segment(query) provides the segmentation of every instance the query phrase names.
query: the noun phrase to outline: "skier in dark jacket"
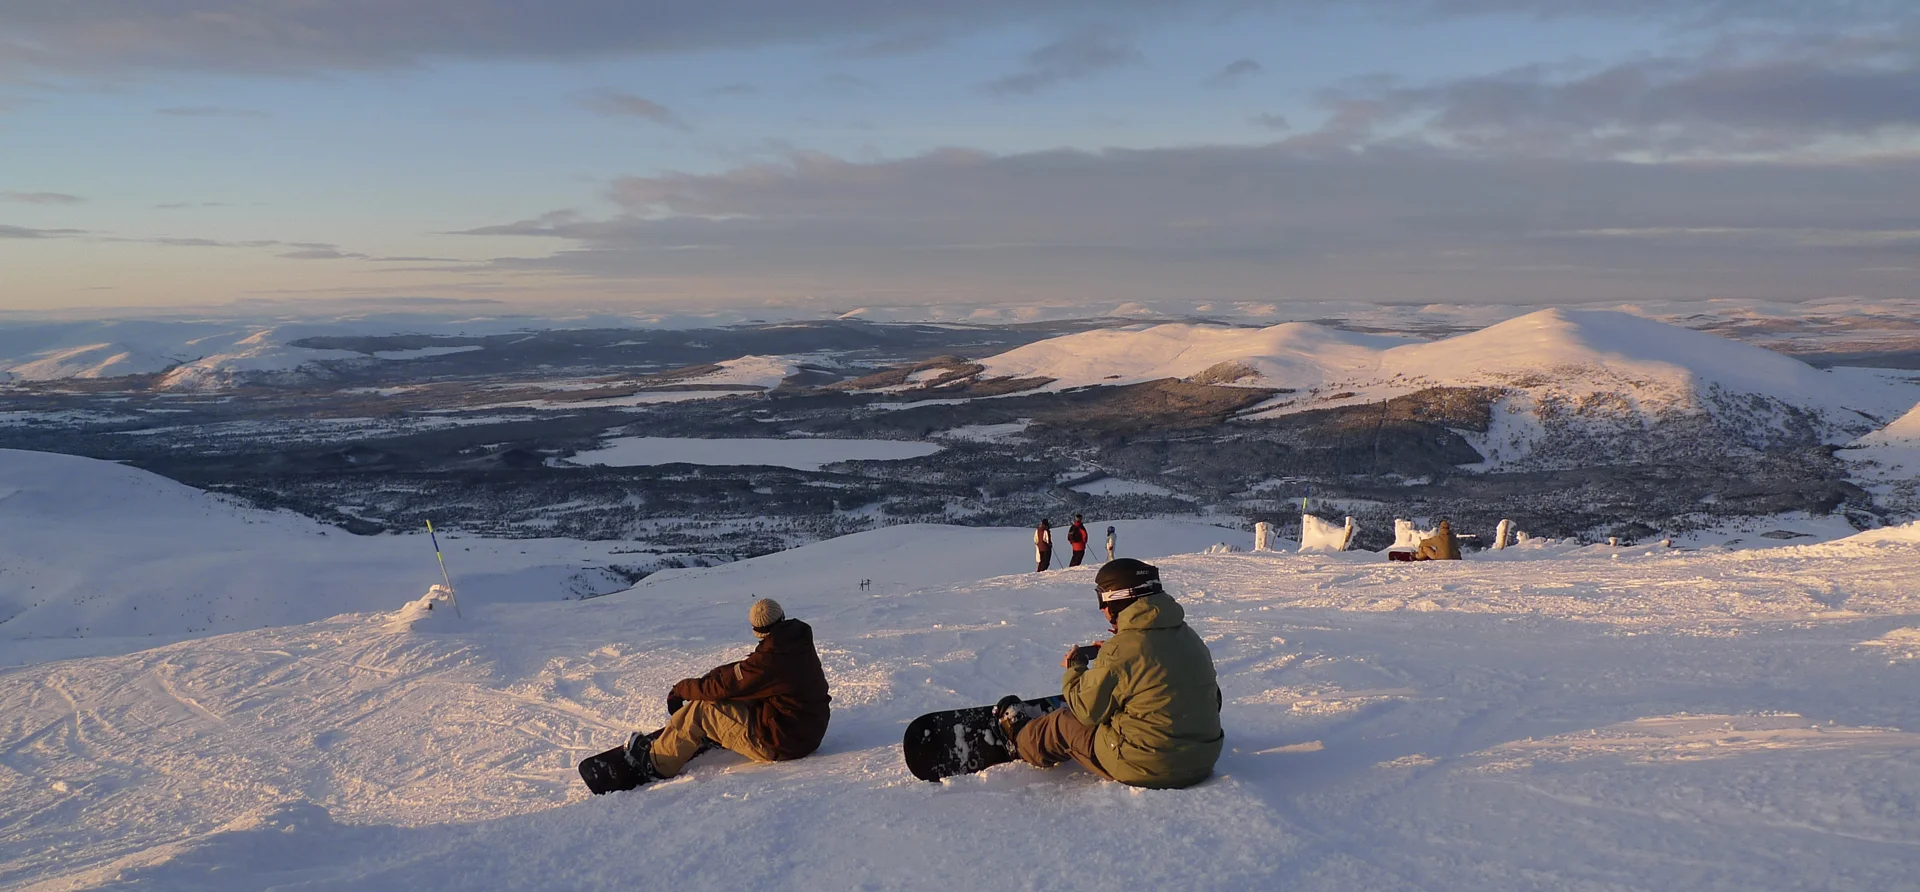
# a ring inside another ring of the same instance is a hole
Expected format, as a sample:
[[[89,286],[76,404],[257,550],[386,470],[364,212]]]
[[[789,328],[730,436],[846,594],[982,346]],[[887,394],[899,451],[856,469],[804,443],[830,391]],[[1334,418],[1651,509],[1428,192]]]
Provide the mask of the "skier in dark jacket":
[[[1029,721],[1017,707],[1018,696],[1005,697],[995,707],[1001,729],[1019,759],[1046,769],[1070,758],[1103,778],[1145,788],[1180,788],[1198,783],[1210,774],[1225,742],[1220,720],[1222,700],[1210,652],[1197,633],[1184,623],[1183,608],[1161,588],[1157,567],[1127,557],[1106,563],[1098,573],[1095,591],[1114,634],[1102,644],[1075,647],[1063,660],[1065,707]]]
[[[1071,551],[1069,567],[1077,567],[1082,565],[1089,537],[1081,515],[1075,514],[1068,531],[1068,540]]]
[[[761,599],[751,606],[749,620],[760,643],[745,660],[719,666],[702,677],[684,679],[674,685],[667,697],[669,723],[653,736],[637,733],[628,741],[628,760],[655,779],[679,774],[686,762],[710,743],[762,762],[798,759],[816,751],[829,725],[829,689],[814,645],[811,626],[799,620],[787,618],[781,606],[773,599]]]

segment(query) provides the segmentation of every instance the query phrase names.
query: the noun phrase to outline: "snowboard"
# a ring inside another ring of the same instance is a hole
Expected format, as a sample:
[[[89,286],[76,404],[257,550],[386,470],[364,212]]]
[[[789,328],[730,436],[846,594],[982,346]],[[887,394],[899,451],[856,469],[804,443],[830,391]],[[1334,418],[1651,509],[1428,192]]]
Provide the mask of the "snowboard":
[[[634,789],[646,783],[649,778],[632,765],[627,758],[624,744],[581,760],[578,766],[579,773],[591,792],[596,795]],[[651,739],[660,732],[656,731],[647,736]]]
[[[909,771],[917,778],[930,781],[979,772],[991,766],[1012,761],[1016,758],[994,719],[991,705],[929,713],[913,720],[907,727],[903,741],[903,755]],[[1021,701],[1019,707],[1035,718],[1063,707],[1066,701],[1060,695]]]
[[[650,779],[629,762],[626,755],[626,748],[624,744],[582,760],[578,766],[579,773],[589,789],[594,795],[634,789],[647,783]],[[718,747],[712,740],[704,741],[695,751],[694,758]],[[657,738],[661,731],[657,730],[646,735],[649,740]]]

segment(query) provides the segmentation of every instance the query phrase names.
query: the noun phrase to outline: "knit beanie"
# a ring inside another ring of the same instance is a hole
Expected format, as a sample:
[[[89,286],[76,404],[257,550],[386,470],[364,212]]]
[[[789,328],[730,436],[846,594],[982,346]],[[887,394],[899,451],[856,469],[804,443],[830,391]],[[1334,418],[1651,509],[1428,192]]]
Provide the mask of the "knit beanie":
[[[756,635],[763,637],[770,632],[771,628],[785,619],[784,610],[778,602],[772,599],[763,598],[755,602],[750,608],[749,617],[750,623]]]

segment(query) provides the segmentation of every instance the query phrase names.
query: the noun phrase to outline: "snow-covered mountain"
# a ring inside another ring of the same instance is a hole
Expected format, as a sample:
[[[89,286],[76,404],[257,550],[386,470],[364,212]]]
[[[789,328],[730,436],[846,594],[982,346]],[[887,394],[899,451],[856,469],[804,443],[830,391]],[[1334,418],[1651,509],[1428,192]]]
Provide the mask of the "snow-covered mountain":
[[[1784,354],[1618,311],[1542,310],[1465,334],[1429,341],[1345,332],[1310,323],[1289,323],[1262,329],[1180,324],[1087,332],[1049,339],[979,361],[968,378],[928,378],[946,388],[1004,380],[1025,381],[1036,391],[1138,383],[1172,378],[1205,384],[1279,390],[1281,394],[1240,416],[1258,418],[1375,403],[1439,388],[1484,389],[1491,419],[1470,434],[1492,469],[1546,458],[1563,462],[1600,438],[1618,438],[1670,427],[1665,436],[1760,448],[1785,443],[1845,443],[1876,427],[1882,417],[1911,404],[1917,394],[1913,383],[1856,369],[1821,371]]]
[[[1102,782],[1072,764],[1045,771],[1015,763],[933,785],[909,777],[897,749],[904,722],[926,711],[1056,690],[1065,647],[1107,634],[1091,598],[1093,567],[1033,574],[1024,530],[899,526],[713,568],[659,573],[626,592],[562,602],[553,577],[516,576],[519,597],[467,598],[462,619],[399,608],[439,579],[421,537],[345,538],[97,462],[0,453],[1,592],[12,593],[21,556],[34,558],[32,584],[111,605],[127,633],[167,629],[176,589],[242,595],[318,621],[204,635],[137,652],[40,662],[19,639],[0,640],[0,689],[0,886],[11,888],[267,889],[794,888],[1293,889],[1891,889],[1909,886],[1920,829],[1920,530],[1907,526],[1819,544],[1737,552],[1534,543],[1457,562],[1399,565],[1374,554],[1195,553],[1214,536],[1245,546],[1247,533],[1189,523],[1123,522],[1120,553],[1155,559],[1218,666],[1228,744],[1212,779],[1186,791],[1143,791]],[[627,793],[590,798],[574,773],[577,760],[664,720],[666,687],[747,652],[746,605],[769,594],[814,626],[835,701],[821,751],[799,761],[756,765],[724,751],[700,756],[682,777]],[[462,539],[446,544],[464,596],[481,561],[540,563],[539,545]]]

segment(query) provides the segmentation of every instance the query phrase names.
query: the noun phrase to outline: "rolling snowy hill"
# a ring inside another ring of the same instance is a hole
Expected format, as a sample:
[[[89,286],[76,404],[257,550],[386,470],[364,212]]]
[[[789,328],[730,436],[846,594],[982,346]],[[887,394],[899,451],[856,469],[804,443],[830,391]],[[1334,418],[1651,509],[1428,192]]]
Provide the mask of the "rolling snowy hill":
[[[180,603],[169,591],[226,590],[244,562],[259,568],[246,591],[310,622],[193,638],[134,653],[42,662],[0,670],[0,887],[188,889],[862,888],[1504,889],[1894,889],[1910,884],[1920,825],[1920,532],[1907,526],[1830,542],[1747,551],[1588,547],[1539,542],[1458,562],[1396,565],[1373,554],[1196,554],[1215,537],[1245,544],[1246,534],[1168,521],[1122,525],[1121,553],[1155,558],[1219,665],[1229,746],[1212,780],[1187,791],[1140,791],[1100,782],[1072,765],[1045,772],[1016,764],[936,785],[910,778],[896,746],[907,719],[930,710],[1055,689],[1064,648],[1105,634],[1091,599],[1092,568],[1028,573],[1026,531],[901,526],[708,569],[661,572],[624,593],[559,602],[551,579],[522,578],[520,597],[474,597],[463,620],[396,610],[438,577],[417,536],[351,540],[281,516],[243,511],[125,469],[5,454],[4,543],[44,525],[47,537],[8,547],[8,561],[32,556],[36,573],[124,607]],[[820,752],[802,761],[759,766],[722,752],[700,757],[684,777],[629,793],[589,798],[574,773],[575,760],[663,720],[667,685],[747,652],[746,605],[769,594],[815,626],[835,698],[833,723]],[[458,570],[484,560],[476,539],[448,555]]]
[[[103,461],[46,453],[0,450],[0,665],[30,660],[42,654],[119,652],[186,637],[311,621],[342,613],[392,608],[441,578],[426,535],[358,537],[298,515],[247,508],[143,471]],[[629,543],[468,538],[454,533],[441,538],[465,604],[549,600],[604,593],[626,586],[608,567],[644,563],[646,555],[621,554]]]
[[[1483,422],[1458,427],[1485,459],[1474,470],[1572,467],[1612,452],[1644,452],[1620,441],[1657,439],[1709,448],[1766,448],[1846,443],[1920,399],[1920,387],[1903,378],[1856,369],[1818,370],[1781,353],[1618,311],[1543,310],[1453,337],[1426,342],[1344,332],[1309,323],[1290,323],[1257,330],[1180,323],[1081,333],[1049,339],[979,361],[967,379],[937,378],[923,383],[933,389],[1026,382],[1027,392],[1058,391],[1176,379],[1202,384],[1277,390],[1278,395],[1239,414],[1242,419],[1271,418],[1413,398],[1441,389],[1469,393],[1468,402],[1485,404]]]

